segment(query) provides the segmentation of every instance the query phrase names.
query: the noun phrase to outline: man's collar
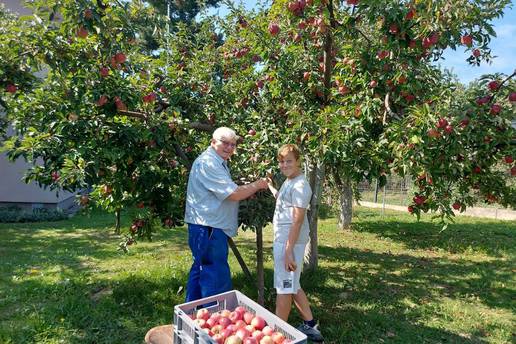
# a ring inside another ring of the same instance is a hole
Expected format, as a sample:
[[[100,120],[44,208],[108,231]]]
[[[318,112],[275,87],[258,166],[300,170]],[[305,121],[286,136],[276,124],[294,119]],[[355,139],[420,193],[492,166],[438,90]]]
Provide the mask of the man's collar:
[[[217,153],[214,148],[210,145],[207,150],[208,154],[212,156],[220,162],[224,164],[225,162],[225,160],[219,155]]]

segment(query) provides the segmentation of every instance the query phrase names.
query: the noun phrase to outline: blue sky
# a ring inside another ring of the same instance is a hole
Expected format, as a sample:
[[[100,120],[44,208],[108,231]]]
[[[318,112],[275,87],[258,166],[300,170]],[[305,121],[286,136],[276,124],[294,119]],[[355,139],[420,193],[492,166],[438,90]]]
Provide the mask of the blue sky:
[[[457,75],[460,81],[466,84],[470,82],[484,74],[501,73],[509,74],[516,70],[516,6],[515,1],[512,1],[512,8],[507,8],[503,17],[493,21],[494,27],[498,36],[491,40],[490,48],[492,49],[492,55],[497,57],[489,64],[484,62],[479,66],[471,66],[465,61],[471,53],[466,53],[463,46],[459,46],[456,51],[448,49],[443,56],[445,59],[438,62],[441,66],[450,70]],[[208,12],[214,14],[225,15],[228,11],[223,5],[219,8]],[[256,0],[243,0],[244,5],[247,9],[251,9],[256,3]],[[238,4],[238,0],[234,1]]]

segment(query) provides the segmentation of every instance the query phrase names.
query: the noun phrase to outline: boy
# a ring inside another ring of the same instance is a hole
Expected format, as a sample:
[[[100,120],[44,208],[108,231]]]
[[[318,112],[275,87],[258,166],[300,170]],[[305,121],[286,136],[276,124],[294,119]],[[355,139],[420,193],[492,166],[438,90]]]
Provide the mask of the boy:
[[[300,152],[297,146],[292,144],[288,144],[281,147],[278,152],[279,168],[286,178],[279,191],[274,188],[269,179],[269,188],[276,199],[276,205],[273,222],[274,234],[273,252],[274,260],[274,285],[277,291],[276,308],[276,315],[287,322],[293,301],[304,321],[297,329],[305,333],[310,340],[316,342],[322,342],[323,338],[313,317],[307,297],[300,285],[300,276],[303,264],[305,247],[309,239],[309,230],[306,212],[312,193],[311,189],[301,170]]]

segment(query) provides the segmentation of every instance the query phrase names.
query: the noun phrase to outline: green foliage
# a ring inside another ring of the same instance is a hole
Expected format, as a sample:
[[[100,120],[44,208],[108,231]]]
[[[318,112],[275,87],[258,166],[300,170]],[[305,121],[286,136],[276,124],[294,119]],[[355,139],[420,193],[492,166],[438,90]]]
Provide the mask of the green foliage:
[[[502,156],[515,157],[510,141],[515,131],[508,124],[514,113],[514,102],[505,102],[495,117],[486,115],[488,104],[475,109],[473,101],[480,93],[464,91],[464,101],[455,100],[450,78],[430,63],[440,57],[444,48],[463,46],[480,52],[469,63],[489,60],[490,20],[499,16],[508,1],[480,2],[434,2],[360,1],[357,6],[314,0],[295,10],[292,2],[276,1],[268,11],[262,5],[250,12],[235,7],[226,19],[204,18],[193,31],[187,23],[178,23],[171,32],[169,19],[141,1],[119,2],[67,1],[32,1],[34,15],[16,20],[1,9],[0,55],[8,63],[0,67],[0,98],[16,134],[2,144],[10,159],[43,160],[28,171],[26,180],[71,191],[91,186],[92,193],[79,199],[83,205],[99,205],[110,211],[134,207],[138,209],[128,233],[130,238],[150,237],[155,222],[174,227],[182,222],[187,173],[192,160],[208,145],[209,133],[217,126],[233,126],[242,138],[231,166],[235,178],[243,183],[276,171],[275,152],[282,143],[298,143],[308,164],[323,162],[333,176],[354,181],[382,179],[392,171],[417,176],[424,172],[432,176],[435,186],[424,185],[425,204],[418,204],[417,211],[440,210],[443,217],[452,215],[450,206],[456,199],[469,206],[469,187],[479,184],[482,193],[506,206],[514,206],[514,189],[506,173],[494,168]],[[439,117],[470,112],[482,118],[477,131],[466,129],[467,136],[435,142],[426,133]],[[261,195],[245,204],[240,223],[253,229],[270,220],[271,198]],[[482,176],[466,179],[464,167],[438,157],[445,148],[483,162]],[[500,99],[515,91],[511,75],[496,93]],[[144,34],[150,27],[157,48],[149,51]],[[487,148],[482,143],[487,135],[491,138]],[[418,146],[414,155],[405,147]]]
[[[15,206],[8,207],[0,207],[0,223],[32,222],[55,221],[62,220],[68,218],[66,214],[60,209],[56,209],[36,208],[29,212]]]

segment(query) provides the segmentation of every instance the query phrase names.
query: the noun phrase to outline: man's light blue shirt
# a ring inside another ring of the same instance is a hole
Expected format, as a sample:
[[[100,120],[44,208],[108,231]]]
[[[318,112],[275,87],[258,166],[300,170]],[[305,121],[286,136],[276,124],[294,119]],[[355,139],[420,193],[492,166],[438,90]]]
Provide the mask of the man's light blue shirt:
[[[194,161],[190,172],[187,189],[185,216],[185,223],[202,225],[222,229],[228,236],[232,237],[237,234],[238,222],[238,213],[239,201],[228,201],[227,197],[235,191],[238,186],[232,181],[228,166],[223,158],[222,159],[211,146]]]

